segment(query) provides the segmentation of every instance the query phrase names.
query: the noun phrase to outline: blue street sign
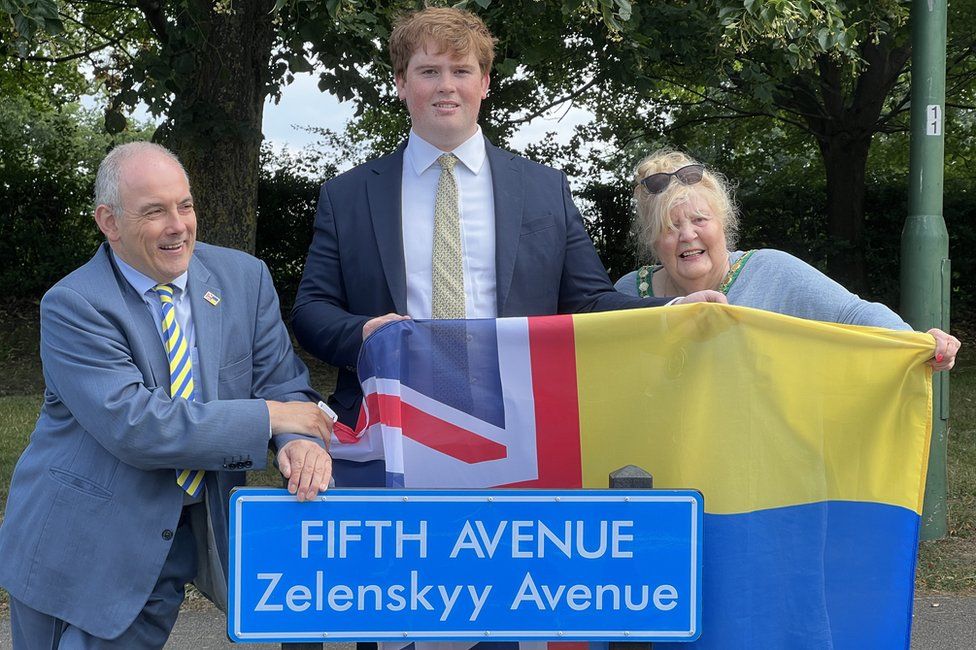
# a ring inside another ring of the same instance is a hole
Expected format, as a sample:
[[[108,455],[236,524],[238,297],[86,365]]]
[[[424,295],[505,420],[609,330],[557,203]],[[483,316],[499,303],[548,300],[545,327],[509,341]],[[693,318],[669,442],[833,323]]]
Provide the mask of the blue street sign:
[[[633,641],[694,640],[700,635],[702,497],[697,491],[641,490],[330,490],[314,502],[300,503],[284,490],[240,489],[231,497],[228,633],[233,640],[276,642],[370,640],[380,641],[625,640]]]

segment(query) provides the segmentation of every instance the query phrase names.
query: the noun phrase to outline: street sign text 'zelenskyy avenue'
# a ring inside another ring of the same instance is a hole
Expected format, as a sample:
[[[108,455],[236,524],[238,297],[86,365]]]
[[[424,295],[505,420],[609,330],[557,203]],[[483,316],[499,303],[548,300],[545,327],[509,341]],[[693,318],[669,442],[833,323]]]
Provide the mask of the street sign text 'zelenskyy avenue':
[[[701,496],[698,492],[662,490],[330,490],[313,503],[299,503],[284,490],[246,489],[234,493],[231,506],[229,635],[239,641],[444,640],[694,640],[701,631]]]

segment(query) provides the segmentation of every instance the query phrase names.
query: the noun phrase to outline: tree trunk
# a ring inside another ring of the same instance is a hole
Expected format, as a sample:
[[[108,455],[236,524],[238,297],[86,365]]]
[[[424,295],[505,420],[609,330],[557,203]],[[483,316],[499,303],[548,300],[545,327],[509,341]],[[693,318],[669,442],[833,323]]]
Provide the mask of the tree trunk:
[[[187,69],[187,78],[176,92],[168,117],[154,137],[175,151],[187,169],[198,213],[198,238],[207,242],[253,252],[255,247],[256,211],[262,121],[274,32],[271,12],[275,0],[236,0],[225,8],[205,0],[194,1],[180,21],[191,21],[201,36],[189,43],[184,53],[174,52],[171,58],[175,65],[193,62]]]
[[[818,138],[826,173],[827,232],[830,238],[827,254],[827,274],[854,293],[864,294],[868,288],[865,248],[864,207],[866,164],[871,141],[871,133],[862,134],[857,138],[848,133],[829,133]]]
[[[826,175],[829,247],[827,257],[827,274],[855,293],[864,294],[868,291],[864,211],[866,164],[873,134],[879,130],[886,99],[893,88],[910,55],[910,47],[906,45],[896,46],[889,36],[868,40],[861,46],[862,66],[856,77],[845,81],[845,71],[840,62],[824,56],[818,62],[817,92],[805,92],[791,102],[804,118],[817,141],[822,154]],[[820,96],[820,105],[809,105],[808,100],[816,94]]]

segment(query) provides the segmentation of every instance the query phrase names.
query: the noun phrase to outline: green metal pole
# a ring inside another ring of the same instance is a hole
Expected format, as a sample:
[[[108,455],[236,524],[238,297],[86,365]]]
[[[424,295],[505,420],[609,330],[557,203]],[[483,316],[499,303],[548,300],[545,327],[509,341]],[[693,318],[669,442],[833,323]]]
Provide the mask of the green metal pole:
[[[949,331],[949,282],[948,235],[943,216],[944,119],[946,46],[946,0],[914,0],[911,11],[912,36],[911,129],[909,212],[902,235],[901,266],[901,314],[916,330],[925,331],[933,327]],[[948,374],[940,371],[933,378],[933,428],[922,520],[921,538],[927,540],[943,538],[947,533],[946,491],[946,474],[948,399]]]

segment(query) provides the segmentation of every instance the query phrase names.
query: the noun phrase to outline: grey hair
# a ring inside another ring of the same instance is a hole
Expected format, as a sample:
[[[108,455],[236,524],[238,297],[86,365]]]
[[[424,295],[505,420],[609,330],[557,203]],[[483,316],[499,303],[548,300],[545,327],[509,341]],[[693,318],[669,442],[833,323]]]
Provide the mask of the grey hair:
[[[145,141],[138,141],[118,145],[112,149],[102,161],[98,168],[95,181],[94,203],[96,208],[100,205],[106,205],[115,213],[121,213],[122,209],[120,193],[120,185],[121,171],[125,162],[139,155],[153,153],[167,157],[177,164],[183,173],[189,186],[189,179],[185,169],[182,164],[174,153],[161,145]]]
[[[654,173],[674,171],[687,165],[700,163],[687,154],[669,149],[661,149],[644,158],[637,166],[634,177],[634,198],[637,216],[634,226],[634,232],[642,252],[654,262],[659,261],[653,244],[668,230],[674,228],[670,216],[673,208],[697,195],[705,200],[722,226],[729,250],[735,250],[739,225],[739,209],[735,199],[732,184],[720,173],[705,166],[701,182],[689,187],[673,181],[663,193],[651,195],[639,182]]]

